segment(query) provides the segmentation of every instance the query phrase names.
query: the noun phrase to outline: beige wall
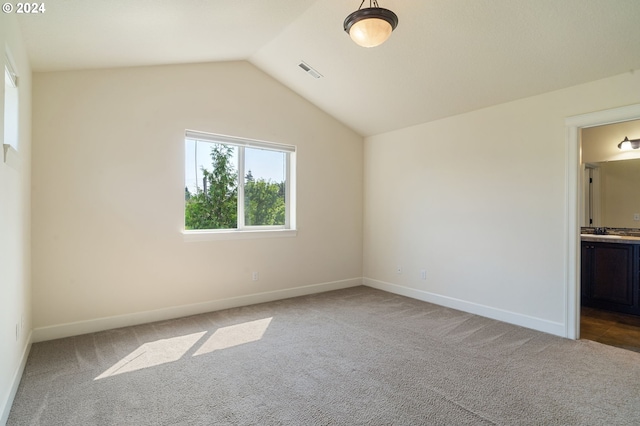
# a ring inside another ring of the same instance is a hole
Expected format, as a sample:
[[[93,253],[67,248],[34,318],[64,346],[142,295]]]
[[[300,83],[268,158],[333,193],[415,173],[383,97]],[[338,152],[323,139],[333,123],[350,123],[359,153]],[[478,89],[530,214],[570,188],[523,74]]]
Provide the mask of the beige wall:
[[[633,104],[640,102],[640,73],[627,74],[367,138],[365,143],[364,274],[366,284],[558,334],[564,334],[567,316],[565,294],[567,242],[565,224],[568,193],[565,183],[568,170],[566,117]],[[426,269],[426,281],[420,278],[420,269]],[[398,265],[402,266],[402,274],[395,273]]]
[[[135,317],[136,313],[167,309],[160,317],[188,313],[221,305],[204,303],[231,299],[240,304],[255,300],[241,297],[271,292],[273,298],[291,295],[285,290],[320,285],[300,292],[315,292],[335,286],[361,284],[362,246],[363,139],[247,62],[224,63],[45,73],[34,73],[33,164],[33,292],[34,324],[41,339],[120,324],[100,319],[123,316],[122,325],[158,318],[152,315]],[[184,192],[184,129],[203,131],[297,145],[297,237],[289,238],[199,242],[185,242],[182,237]],[[49,326],[97,321],[86,328],[51,330]],[[200,304],[191,310],[174,310],[170,308]],[[251,271],[259,271],[260,281],[251,281]]]
[[[0,150],[0,401],[0,425],[6,421],[25,361],[30,340],[29,331],[31,327],[30,276],[30,192],[31,106],[31,71],[14,15],[9,15],[2,13],[0,17],[0,68],[2,75],[0,94],[0,139],[4,139],[4,75],[5,47],[11,56],[19,76],[19,106],[18,151],[9,150],[5,159]],[[16,340],[16,326],[18,326],[18,337]]]

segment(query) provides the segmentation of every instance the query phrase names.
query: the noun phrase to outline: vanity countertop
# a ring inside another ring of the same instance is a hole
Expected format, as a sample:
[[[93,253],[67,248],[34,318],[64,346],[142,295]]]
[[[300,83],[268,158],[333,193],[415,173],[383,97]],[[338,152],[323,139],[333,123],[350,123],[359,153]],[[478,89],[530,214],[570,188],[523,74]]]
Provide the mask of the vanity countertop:
[[[640,244],[640,237],[636,236],[615,235],[607,234],[602,235],[592,234],[581,234],[581,241],[602,242],[613,243],[636,244]]]

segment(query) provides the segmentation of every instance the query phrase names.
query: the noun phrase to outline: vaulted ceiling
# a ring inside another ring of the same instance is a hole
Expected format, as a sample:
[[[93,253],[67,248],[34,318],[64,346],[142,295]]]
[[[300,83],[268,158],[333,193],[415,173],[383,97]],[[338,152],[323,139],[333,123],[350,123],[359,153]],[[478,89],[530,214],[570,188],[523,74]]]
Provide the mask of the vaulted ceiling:
[[[380,6],[394,11],[399,16],[399,25],[387,42],[379,47],[367,49],[355,45],[342,29],[343,19],[361,4],[355,0],[51,0],[45,2],[46,13],[34,15],[17,15],[34,71],[45,71],[238,60],[247,60],[364,136],[385,132],[513,100],[640,69],[640,0],[379,0]],[[316,80],[297,66],[303,60],[324,76]]]

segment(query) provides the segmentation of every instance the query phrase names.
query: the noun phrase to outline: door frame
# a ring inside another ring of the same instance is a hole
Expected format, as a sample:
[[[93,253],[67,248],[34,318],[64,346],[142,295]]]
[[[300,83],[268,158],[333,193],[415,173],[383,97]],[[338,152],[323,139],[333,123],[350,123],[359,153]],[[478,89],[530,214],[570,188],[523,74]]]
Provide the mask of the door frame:
[[[580,215],[583,202],[583,185],[581,161],[581,150],[580,129],[640,119],[640,104],[626,106],[569,117],[565,119],[566,133],[566,155],[567,163],[565,181],[567,193],[567,202],[565,208],[565,240],[566,244],[565,267],[565,337],[572,339],[579,339],[580,332]]]
[[[600,166],[592,163],[582,164],[581,171],[583,173],[582,180],[583,185],[581,194],[583,198],[582,199],[583,219],[581,220],[581,224],[586,224],[583,226],[600,227],[601,225],[601,211],[600,206],[601,202],[600,187]],[[592,222],[587,221],[591,218]],[[590,181],[586,179],[590,177]]]

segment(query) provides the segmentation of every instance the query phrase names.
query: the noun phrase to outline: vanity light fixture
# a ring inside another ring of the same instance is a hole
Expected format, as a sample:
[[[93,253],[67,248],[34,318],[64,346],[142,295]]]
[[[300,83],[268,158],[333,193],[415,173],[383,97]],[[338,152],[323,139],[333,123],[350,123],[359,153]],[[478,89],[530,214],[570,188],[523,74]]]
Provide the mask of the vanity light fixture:
[[[627,136],[623,141],[618,144],[618,148],[622,150],[632,150],[639,149],[640,147],[640,139],[635,139],[629,140]]]
[[[361,4],[358,10],[347,16],[344,22],[344,29],[355,43],[363,47],[375,47],[385,42],[389,37],[398,24],[398,18],[396,14],[390,10],[379,7],[377,0],[370,0],[370,7],[362,9],[365,0],[362,0]]]

